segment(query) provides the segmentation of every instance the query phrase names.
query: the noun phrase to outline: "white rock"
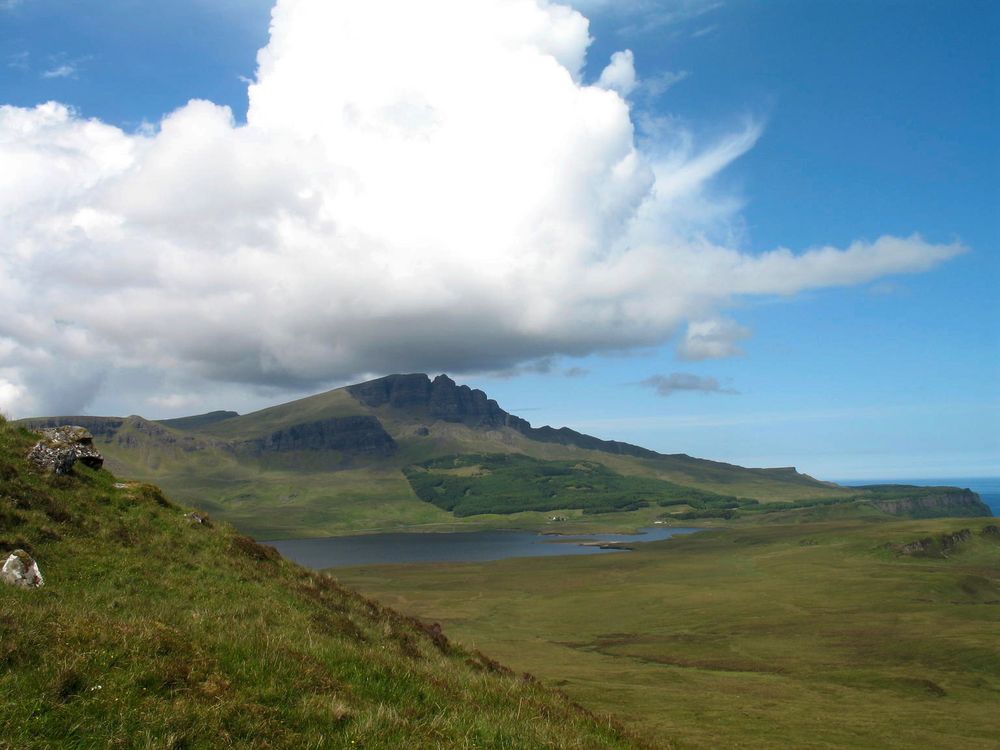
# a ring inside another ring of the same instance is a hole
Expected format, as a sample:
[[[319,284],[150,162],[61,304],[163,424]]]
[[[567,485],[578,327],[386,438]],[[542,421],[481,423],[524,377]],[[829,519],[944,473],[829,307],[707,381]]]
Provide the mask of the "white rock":
[[[7,584],[24,588],[38,588],[44,586],[44,581],[37,563],[26,551],[19,549],[11,553],[0,572],[0,580]]]

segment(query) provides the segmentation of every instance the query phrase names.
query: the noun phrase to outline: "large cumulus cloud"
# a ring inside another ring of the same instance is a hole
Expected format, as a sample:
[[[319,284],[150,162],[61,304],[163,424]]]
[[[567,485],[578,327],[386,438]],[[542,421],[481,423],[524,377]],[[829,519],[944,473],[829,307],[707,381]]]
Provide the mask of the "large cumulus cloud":
[[[700,150],[678,129],[639,148],[624,93],[634,84],[631,53],[617,56],[598,84],[581,80],[589,40],[587,20],[575,10],[541,0],[328,1],[279,0],[273,12],[270,43],[260,52],[245,125],[237,125],[227,107],[193,100],[147,132],[127,133],[51,102],[34,108],[0,107],[0,395],[0,408],[19,413],[84,407],[113,369],[155,390],[170,372],[195,380],[300,387],[390,370],[505,370],[536,359],[662,344],[688,323],[694,333],[744,331],[720,316],[735,295],[792,294],[810,288],[860,283],[886,274],[924,270],[962,250],[958,245],[933,245],[916,236],[793,252],[782,248],[756,255],[710,239],[739,207],[710,193],[711,178],[752,146],[760,132],[755,122]],[[734,349],[713,341],[696,346],[695,359]],[[64,373],[54,384],[44,379],[54,367]]]

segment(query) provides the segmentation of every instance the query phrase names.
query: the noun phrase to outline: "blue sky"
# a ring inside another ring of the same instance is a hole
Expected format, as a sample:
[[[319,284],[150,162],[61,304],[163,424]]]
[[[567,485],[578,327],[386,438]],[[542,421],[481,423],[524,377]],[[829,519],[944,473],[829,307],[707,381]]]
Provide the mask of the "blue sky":
[[[254,366],[228,366],[247,355],[236,345],[221,363],[203,352],[225,350],[238,335],[224,328],[173,357],[162,353],[178,343],[166,334],[149,335],[149,346],[107,347],[109,368],[78,352],[114,334],[140,340],[148,329],[122,326],[121,317],[146,320],[140,294],[117,312],[119,322],[94,319],[38,356],[38,362],[74,372],[72,387],[60,390],[46,371],[17,369],[14,351],[36,351],[8,331],[10,360],[0,359],[0,396],[7,382],[7,411],[17,416],[58,406],[159,417],[217,408],[247,410],[387,370],[448,370],[536,424],[566,425],[605,437],[747,465],[792,465],[823,478],[1000,474],[1000,310],[997,303],[1000,150],[996,138],[1000,9],[992,2],[580,2],[592,39],[577,85],[597,83],[614,52],[631,50],[637,86],[621,88],[641,156],[683,170],[714,154],[726,162],[663,207],[665,232],[689,249],[704,239],[749,260],[786,247],[797,257],[814,247],[846,248],[886,236],[923,239],[898,265],[808,271],[785,292],[774,279],[746,281],[728,265],[705,265],[723,291],[688,295],[685,287],[700,262],[697,251],[656,256],[676,270],[646,284],[621,281],[621,321],[600,330],[604,312],[575,319],[575,310],[595,303],[572,283],[602,269],[579,248],[568,248],[560,284],[524,287],[526,304],[549,296],[563,305],[550,317],[544,304],[515,325],[493,321],[521,314],[498,299],[478,310],[459,294],[455,316],[469,319],[466,327],[414,300],[405,307],[420,336],[380,308],[366,316],[332,317],[316,340],[330,340],[348,325],[364,334],[377,354],[351,338],[328,350],[298,334],[312,320],[261,304],[267,336],[247,342]],[[21,1],[0,6],[0,102],[26,112],[51,99],[74,109],[60,125],[67,133],[89,117],[120,129],[123,144],[138,131],[155,140],[163,118],[196,98],[231,107],[237,134],[247,113],[247,80],[255,76],[257,50],[268,43],[269,2]],[[373,41],[354,50],[355,70],[322,57],[262,86],[260,120],[275,128],[276,112],[294,112],[281,127],[305,129],[324,91],[355,72],[373,90],[385,81],[373,71],[392,54]],[[724,356],[684,356],[685,329],[700,320],[725,321]],[[414,56],[439,47],[446,17],[414,24]],[[487,243],[507,231],[500,209],[481,214],[493,233],[440,237],[442,243]],[[398,273],[427,297],[446,295],[417,263]],[[574,132],[598,160],[621,146],[620,133],[610,128],[600,141]],[[628,188],[607,198],[626,216],[644,178],[640,170]],[[530,98],[503,90],[494,97],[525,108],[515,127],[531,117]],[[158,235],[146,254],[165,253],[190,238]],[[217,126],[207,107],[184,120],[200,132]],[[210,284],[232,258],[204,264],[202,282]],[[351,287],[311,290],[332,307]],[[193,332],[212,327],[216,313],[179,323]],[[83,279],[74,288],[104,300],[101,282]],[[319,42],[289,20],[287,28],[304,47]],[[151,287],[138,267],[123,283],[137,290]],[[86,194],[72,210],[107,204],[103,195]],[[652,282],[663,284],[663,298],[685,300],[665,313]],[[500,246],[476,261],[477,268],[508,257]],[[200,244],[179,257],[200,271]],[[286,263],[322,263],[322,255],[299,261],[285,240]],[[264,196],[255,186],[252,201],[284,201],[277,188]],[[611,232],[619,218],[615,209],[593,230]],[[313,287],[291,277],[285,283],[300,296]],[[215,307],[220,317],[246,315],[246,308]],[[309,366],[289,366],[298,345]],[[127,255],[109,255],[108,262],[131,268]],[[171,278],[165,289],[199,289]],[[524,173],[529,187],[549,173]],[[15,292],[31,296],[26,273]],[[589,216],[585,201],[566,216]],[[572,169],[573,160],[549,164],[549,169]],[[420,338],[436,326],[441,340]],[[358,159],[354,168],[385,166]],[[12,242],[38,242],[24,233]]]

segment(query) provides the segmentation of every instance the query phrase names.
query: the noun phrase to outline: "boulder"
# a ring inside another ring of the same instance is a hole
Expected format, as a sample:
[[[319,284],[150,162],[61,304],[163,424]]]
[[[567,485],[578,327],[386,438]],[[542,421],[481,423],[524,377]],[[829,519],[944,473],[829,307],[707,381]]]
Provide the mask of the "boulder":
[[[36,561],[23,549],[18,549],[11,553],[5,562],[0,573],[0,579],[6,584],[24,588],[38,588],[44,586],[44,581]]]
[[[100,453],[93,447],[93,435],[86,429],[79,426],[61,426],[37,430],[42,438],[31,450],[28,455],[28,460],[42,471],[59,475],[69,474],[77,460],[92,468],[98,469],[102,467],[104,460]]]
[[[184,518],[189,521],[192,525],[202,525],[208,528],[212,528],[213,526],[212,522],[206,514],[195,512],[184,514]]]

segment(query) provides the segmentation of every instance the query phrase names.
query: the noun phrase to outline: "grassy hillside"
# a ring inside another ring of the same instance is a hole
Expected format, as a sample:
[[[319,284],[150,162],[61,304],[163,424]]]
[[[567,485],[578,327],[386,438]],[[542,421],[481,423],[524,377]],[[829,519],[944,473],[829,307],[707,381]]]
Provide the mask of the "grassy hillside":
[[[78,467],[72,476],[46,478],[27,471],[23,458],[35,437],[0,420],[0,552],[22,547],[35,556],[47,581],[43,589],[26,590],[0,585],[0,748],[320,748],[628,748],[642,745],[608,719],[595,717],[557,693],[509,671],[487,657],[449,642],[440,630],[344,589],[332,578],[293,565],[225,525],[196,523],[152,485],[118,483],[110,473]]]
[[[588,703],[617,713],[653,741],[668,737],[682,748],[894,748],[931,747],[996,748],[1000,730],[1000,539],[996,519],[874,520],[858,519],[859,508],[817,506],[757,516],[753,523],[640,546],[640,551],[605,556],[516,559],[490,563],[389,566],[336,570],[341,579],[405,612],[444,622],[450,632]]]

